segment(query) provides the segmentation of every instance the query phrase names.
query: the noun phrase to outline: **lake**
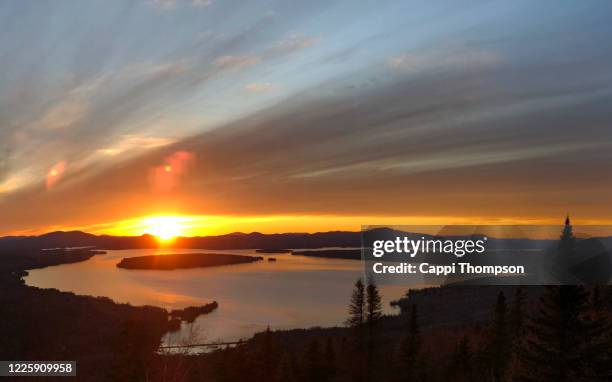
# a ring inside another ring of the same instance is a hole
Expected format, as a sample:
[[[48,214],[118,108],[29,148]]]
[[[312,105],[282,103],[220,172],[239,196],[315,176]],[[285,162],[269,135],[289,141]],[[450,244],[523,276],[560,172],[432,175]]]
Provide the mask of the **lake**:
[[[220,307],[211,314],[198,317],[193,325],[183,325],[180,333],[168,334],[164,339],[164,344],[176,344],[189,337],[190,341],[206,342],[219,341],[234,341],[250,337],[268,326],[272,329],[286,329],[335,326],[344,324],[354,281],[364,273],[360,261],[319,258],[286,254],[260,254],[252,250],[198,250],[140,249],[135,250],[107,251],[106,255],[97,255],[84,262],[54,266],[42,269],[31,270],[25,280],[28,285],[44,288],[53,288],[78,294],[109,297],[115,301],[135,305],[153,305],[171,309],[203,304],[216,300]],[[169,271],[120,269],[115,266],[122,258],[147,255],[196,252],[223,253],[263,256],[265,260],[253,263],[206,268],[182,269]],[[385,314],[398,313],[388,303],[402,296],[406,291],[406,286],[380,286]],[[275,257],[277,262],[267,262],[268,257]]]

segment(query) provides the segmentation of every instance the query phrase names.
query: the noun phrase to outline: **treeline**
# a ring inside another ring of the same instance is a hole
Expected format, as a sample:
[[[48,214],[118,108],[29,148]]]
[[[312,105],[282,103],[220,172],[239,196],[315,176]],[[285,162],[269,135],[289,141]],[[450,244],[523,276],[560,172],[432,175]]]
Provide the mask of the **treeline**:
[[[508,304],[505,295],[500,292],[496,302],[494,319],[481,337],[464,336],[456,343],[444,380],[453,381],[607,381],[612,380],[612,332],[609,319],[612,311],[612,294],[607,287],[608,303],[602,299],[601,287],[594,287],[590,290],[582,286],[547,286],[540,300],[538,311],[533,314],[525,314],[525,287],[517,288],[512,304]]]
[[[446,328],[420,326],[418,306],[414,305],[401,317],[383,317],[380,295],[375,284],[358,280],[354,287],[345,329],[312,329],[293,334],[268,330],[237,346],[202,355],[164,355],[149,372],[155,381],[216,381],[220,382],[259,381],[329,382],[410,381],[433,382],[444,381],[612,381],[612,333],[609,320],[612,315],[612,291],[609,287],[553,286],[545,287],[536,311],[530,312],[526,309],[526,287],[517,287],[511,297],[500,292],[491,306],[495,313],[488,323]]]

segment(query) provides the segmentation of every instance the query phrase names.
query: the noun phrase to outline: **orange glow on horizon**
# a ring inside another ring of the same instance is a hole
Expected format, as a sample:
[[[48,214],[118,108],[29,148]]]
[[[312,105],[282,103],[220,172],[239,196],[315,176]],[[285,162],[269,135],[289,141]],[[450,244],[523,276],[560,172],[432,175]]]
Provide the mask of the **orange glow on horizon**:
[[[362,225],[404,226],[467,225],[561,225],[563,219],[544,218],[520,219],[504,217],[484,217],[480,218],[444,216],[354,216],[332,215],[285,215],[255,216],[223,215],[191,215],[169,212],[98,224],[78,226],[53,226],[25,232],[10,232],[2,234],[9,235],[17,234],[36,235],[58,230],[79,230],[95,234],[104,234],[122,236],[139,236],[147,233],[156,236],[162,244],[169,244],[178,236],[188,237],[221,235],[236,232],[259,232],[268,234],[275,233],[301,232],[308,233],[332,231],[360,231]],[[573,225],[612,225],[610,221],[586,220],[572,220]]]

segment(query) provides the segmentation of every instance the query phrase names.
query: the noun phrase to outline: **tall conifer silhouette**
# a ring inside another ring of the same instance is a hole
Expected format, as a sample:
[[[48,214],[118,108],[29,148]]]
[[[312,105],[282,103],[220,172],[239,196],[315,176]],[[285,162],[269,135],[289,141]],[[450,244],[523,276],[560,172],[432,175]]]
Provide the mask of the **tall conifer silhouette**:
[[[346,322],[347,325],[351,327],[360,328],[362,327],[365,321],[365,287],[362,280],[358,279],[355,283],[348,311],[349,312],[349,316]]]
[[[420,335],[416,305],[413,304],[411,308],[410,317],[408,324],[407,334],[401,342],[399,352],[399,360],[398,364],[399,368],[398,375],[400,380],[405,381],[412,381],[419,380],[420,374],[423,373],[421,354],[422,346],[422,341]]]
[[[539,313],[531,320],[530,335],[526,341],[526,347],[521,353],[523,364],[520,380],[547,382],[609,380],[612,376],[612,362],[608,363],[607,354],[610,345],[606,343],[605,325],[602,321],[593,319],[589,316],[589,296],[584,287],[572,285],[547,286],[540,300]],[[561,255],[573,255],[575,239],[569,217],[567,217],[558,247]]]
[[[489,341],[487,348],[488,361],[490,370],[491,379],[496,382],[505,381],[507,373],[512,349],[511,343],[512,337],[509,328],[508,312],[505,295],[500,291],[498,295],[495,310],[495,317],[490,330]]]

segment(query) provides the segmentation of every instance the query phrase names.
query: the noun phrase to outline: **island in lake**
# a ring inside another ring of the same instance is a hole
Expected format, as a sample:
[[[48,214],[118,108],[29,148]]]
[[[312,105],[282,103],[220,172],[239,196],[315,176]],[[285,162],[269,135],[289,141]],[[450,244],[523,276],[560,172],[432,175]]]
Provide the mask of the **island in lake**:
[[[322,249],[320,250],[292,251],[292,255],[327,258],[361,260],[361,249]]]
[[[123,258],[117,265],[118,268],[133,269],[166,270],[207,267],[211,267],[255,262],[264,259],[260,256],[252,256],[225,254],[206,253],[189,253],[185,254],[153,255],[127,258]]]
[[[293,251],[289,249],[268,248],[264,248],[262,249],[256,249],[256,251],[257,253],[274,254],[291,253]]]

